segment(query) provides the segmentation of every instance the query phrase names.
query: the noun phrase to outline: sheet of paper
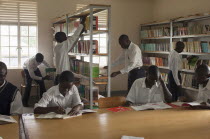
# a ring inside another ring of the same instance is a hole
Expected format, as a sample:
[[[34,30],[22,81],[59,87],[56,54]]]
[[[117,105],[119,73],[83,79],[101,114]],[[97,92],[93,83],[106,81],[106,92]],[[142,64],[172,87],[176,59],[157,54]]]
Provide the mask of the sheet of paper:
[[[63,114],[57,114],[53,112],[49,112],[51,113],[43,114],[42,114],[36,117],[36,118],[41,119],[51,119],[55,118],[62,119],[66,119],[75,117],[80,116],[83,114],[81,113],[77,115],[72,116],[65,114],[61,115]]]
[[[90,109],[84,109],[80,111],[82,112],[80,113],[95,113],[98,112]]]
[[[144,139],[144,137],[139,137],[127,136],[122,136],[122,138],[120,139]]]
[[[4,115],[0,115],[0,121],[13,123],[17,123],[17,121],[11,116]]]
[[[186,103],[192,106],[197,106],[201,105],[200,102],[199,102],[193,101],[195,102]]]
[[[139,111],[144,110],[148,110],[155,109],[153,110],[161,109],[165,109],[172,108],[172,107],[162,102],[158,102],[160,103],[148,103],[144,105],[138,106],[131,106],[134,110]]]

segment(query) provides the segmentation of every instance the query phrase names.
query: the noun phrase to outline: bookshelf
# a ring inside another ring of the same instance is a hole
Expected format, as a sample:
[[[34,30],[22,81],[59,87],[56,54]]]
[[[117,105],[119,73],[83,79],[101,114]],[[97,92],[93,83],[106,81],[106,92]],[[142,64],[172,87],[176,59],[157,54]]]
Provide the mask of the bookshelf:
[[[189,78],[193,81],[190,83],[186,82],[187,86],[183,86],[183,89],[194,91],[198,91],[196,83],[192,83],[193,82],[194,70],[195,67],[191,67],[187,65],[186,61],[186,57],[193,55],[198,56],[200,60],[205,60],[210,61],[210,13],[205,13],[201,14],[192,15],[185,17],[179,17],[164,21],[142,24],[141,25],[140,33],[141,39],[140,37],[141,43],[141,48],[143,55],[147,59],[144,61],[143,59],[144,67],[148,67],[149,65],[154,64],[159,67],[161,72],[168,73],[169,69],[166,62],[164,62],[167,58],[169,54],[173,49],[174,44],[178,41],[183,41],[185,44],[185,50],[181,53],[180,53],[183,59],[183,68],[181,72],[185,79]],[[162,44],[168,44],[170,48],[164,47],[166,46]],[[210,65],[210,62],[207,63]]]
[[[79,18],[86,16],[86,20],[85,27],[86,31],[83,33],[78,41],[68,54],[70,59],[71,66],[71,70],[78,74],[82,75],[89,78],[90,98],[90,107],[92,110],[94,99],[93,101],[94,94],[93,85],[105,85],[107,88],[107,96],[110,97],[112,92],[110,91],[111,85],[111,79],[107,75],[110,75],[111,71],[110,67],[111,55],[110,51],[111,49],[111,44],[110,40],[111,38],[110,34],[111,26],[111,5],[106,5],[90,4],[74,12],[66,14],[60,17],[55,18],[53,21],[53,26],[55,33],[59,31],[63,31],[69,36],[71,36],[79,25]],[[104,66],[108,66],[108,73],[106,69],[106,75],[102,75],[101,70],[102,70],[102,64],[106,64]]]

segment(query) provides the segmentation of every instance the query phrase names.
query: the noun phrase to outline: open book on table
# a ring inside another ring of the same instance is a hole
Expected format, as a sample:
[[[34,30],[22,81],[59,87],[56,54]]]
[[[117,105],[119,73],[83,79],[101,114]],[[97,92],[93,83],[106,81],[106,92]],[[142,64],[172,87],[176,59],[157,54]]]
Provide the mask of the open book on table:
[[[193,102],[173,102],[171,103],[172,105],[170,106],[174,107],[179,106],[177,107],[182,107],[195,106],[200,106],[201,104],[201,102],[195,101]],[[176,106],[171,106],[174,105]],[[170,105],[170,104],[169,103],[169,105]]]
[[[96,112],[96,111],[88,109],[81,110],[79,114],[77,115],[75,115],[71,116],[67,114],[71,111],[71,108],[66,108],[65,110],[65,114],[58,114],[54,112],[51,112],[46,114],[42,114],[35,118],[44,119],[51,119],[55,118],[62,119],[66,119],[75,117],[80,116],[85,113],[91,113]]]
[[[0,115],[0,126],[2,124],[13,123],[17,123],[17,121],[11,116],[4,115]]]
[[[165,109],[172,108],[172,107],[163,102],[159,102],[157,103],[148,103],[143,105],[135,106],[131,106],[134,110],[138,111],[145,110],[150,110]]]

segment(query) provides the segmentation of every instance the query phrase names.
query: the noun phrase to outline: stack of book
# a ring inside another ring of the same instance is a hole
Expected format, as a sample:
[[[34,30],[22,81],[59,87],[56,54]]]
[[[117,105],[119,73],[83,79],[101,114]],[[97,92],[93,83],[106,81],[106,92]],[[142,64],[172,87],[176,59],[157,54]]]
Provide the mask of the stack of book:
[[[148,30],[144,30],[140,31],[140,34],[142,38],[157,37],[171,36],[170,35],[170,27],[159,27],[152,29]]]
[[[185,46],[184,50],[182,51],[184,52],[199,53],[209,53],[210,51],[210,46],[209,42],[205,41],[194,41],[190,42],[184,42]],[[173,47],[175,50],[176,43],[177,42],[173,42]]]
[[[152,57],[143,57],[143,64],[147,66],[153,65],[160,66],[168,66],[168,60],[166,58]]]
[[[169,52],[170,46],[170,44],[168,43],[147,43],[145,44],[141,44],[141,50],[144,51],[165,51]]]
[[[208,31],[206,27],[207,27],[207,25],[197,24],[192,24],[194,25],[190,25],[186,27],[181,26],[177,26],[173,27],[174,36],[189,35],[204,34],[206,34]]]
[[[90,40],[80,40],[80,42],[79,40],[77,44],[71,52],[74,53],[89,54],[90,46]],[[92,48],[93,46],[92,53],[94,54],[98,54],[98,41],[97,40],[93,40],[93,44]]]
[[[76,60],[72,60],[72,65],[71,67],[72,71],[78,74],[79,74],[90,77],[90,69],[89,62],[87,62],[75,59]],[[99,77],[99,64],[97,64],[93,63],[92,66],[92,72],[93,70],[92,76],[93,78],[98,77]]]

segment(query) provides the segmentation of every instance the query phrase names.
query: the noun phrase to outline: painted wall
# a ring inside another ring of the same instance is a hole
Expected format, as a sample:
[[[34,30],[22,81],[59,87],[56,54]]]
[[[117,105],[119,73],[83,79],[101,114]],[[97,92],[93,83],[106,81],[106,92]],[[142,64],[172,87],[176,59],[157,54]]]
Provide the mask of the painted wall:
[[[151,21],[152,17],[152,12],[151,8],[154,0],[132,0],[132,2],[127,0],[69,0],[38,0],[38,33],[39,39],[38,46],[39,52],[43,53],[46,61],[48,61],[52,66],[52,60],[53,54],[52,50],[53,46],[52,42],[53,36],[52,37],[51,23],[52,19],[63,14],[70,13],[76,10],[76,4],[107,4],[112,6],[111,21],[112,28],[111,31],[111,49],[112,61],[118,56],[121,49],[118,43],[118,37],[122,34],[127,34],[134,43],[139,44],[139,24]],[[112,90],[127,90],[127,75],[121,75],[113,79],[112,80]],[[11,76],[9,75],[7,79],[15,84],[15,85],[20,86],[20,82]],[[13,71],[19,72],[19,70],[11,70],[10,73],[15,72]],[[113,68],[113,71],[117,70],[121,67]],[[19,80],[19,73],[13,76],[18,76]]]

